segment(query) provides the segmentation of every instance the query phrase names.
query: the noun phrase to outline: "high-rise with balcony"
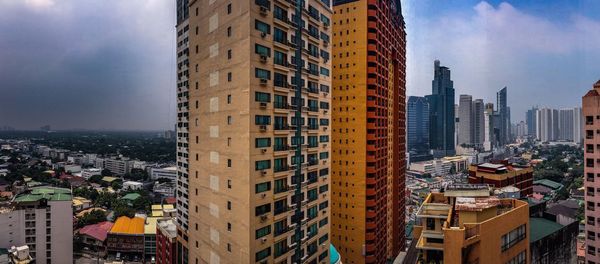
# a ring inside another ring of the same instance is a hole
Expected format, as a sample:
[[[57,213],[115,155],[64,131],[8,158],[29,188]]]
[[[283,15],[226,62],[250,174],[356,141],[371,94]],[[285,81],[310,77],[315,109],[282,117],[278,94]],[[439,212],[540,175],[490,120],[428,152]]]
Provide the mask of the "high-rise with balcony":
[[[189,225],[189,177],[188,169],[189,165],[188,161],[189,151],[189,86],[189,25],[188,21],[189,17],[189,0],[176,0],[176,27],[177,35],[176,39],[177,71],[176,91],[177,97],[177,121],[176,125],[177,141],[177,190],[176,194],[177,200],[177,258],[178,264],[186,264],[188,260],[188,248],[187,250],[188,238],[187,232]]]
[[[341,254],[343,263],[387,263],[395,258],[405,245],[404,230],[405,208],[404,204],[405,138],[405,67],[405,57],[406,37],[400,1],[356,0],[334,0],[333,31],[332,136],[332,183],[331,240]]]
[[[331,67],[330,48],[332,10],[328,0],[190,0],[189,5],[189,213],[189,263],[329,263],[329,200]]]
[[[600,110],[600,80],[594,84],[593,89],[587,92],[582,99],[582,109],[584,120],[584,128],[585,132],[584,145],[585,146],[584,157],[585,166],[584,166],[585,207],[586,261],[587,264],[595,264],[600,263],[600,205],[600,169],[600,140]]]

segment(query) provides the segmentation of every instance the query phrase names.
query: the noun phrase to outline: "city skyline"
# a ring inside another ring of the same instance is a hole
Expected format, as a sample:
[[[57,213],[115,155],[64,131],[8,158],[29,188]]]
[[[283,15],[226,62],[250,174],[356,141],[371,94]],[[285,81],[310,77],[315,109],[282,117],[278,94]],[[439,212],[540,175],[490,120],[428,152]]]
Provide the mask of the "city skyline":
[[[175,36],[175,7],[171,1],[105,1],[101,4],[46,0],[0,2],[1,31],[6,33],[7,38],[0,38],[0,58],[9,63],[0,66],[1,98],[0,125],[33,130],[48,124],[57,129],[150,130],[171,129],[176,121],[176,97],[172,89],[177,70],[173,67],[175,44],[171,41]],[[469,94],[486,102],[495,102],[495,92],[506,85],[510,88],[511,119],[515,123],[525,119],[524,113],[533,105],[545,105],[557,108],[579,106],[577,94],[583,93],[595,80],[592,62],[600,59],[600,52],[593,49],[593,43],[600,42],[600,17],[592,12],[600,3],[591,1],[552,1],[548,4],[492,1],[464,1],[433,6],[433,1],[403,1],[403,11],[407,25],[407,95],[421,96],[430,93],[431,65],[436,58],[453,70],[457,100],[460,94]],[[557,96],[547,97],[534,96],[548,89]],[[535,32],[535,38],[521,38],[528,32]],[[27,40],[30,34],[37,34],[36,43]],[[515,27],[508,21],[517,21],[519,30],[508,30]],[[502,47],[495,46],[494,42],[509,43]],[[450,27],[434,27],[436,22]],[[549,12],[560,6],[560,12]],[[526,65],[511,68],[505,65]],[[574,41],[555,41],[568,38]],[[482,56],[469,56],[466,52]]]

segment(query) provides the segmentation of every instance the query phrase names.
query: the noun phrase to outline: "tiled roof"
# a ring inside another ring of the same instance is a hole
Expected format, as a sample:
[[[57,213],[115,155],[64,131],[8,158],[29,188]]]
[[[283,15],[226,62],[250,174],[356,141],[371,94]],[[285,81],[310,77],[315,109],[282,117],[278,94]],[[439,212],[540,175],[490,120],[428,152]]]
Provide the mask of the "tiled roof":
[[[107,221],[95,224],[86,226],[79,230],[79,234],[86,235],[94,238],[100,241],[104,241],[106,238],[109,231],[110,231],[114,224],[111,222]]]
[[[132,218],[125,216],[120,216],[117,220],[110,231],[111,234],[115,234],[138,235],[144,235],[144,228],[145,222],[143,218],[136,217]]]

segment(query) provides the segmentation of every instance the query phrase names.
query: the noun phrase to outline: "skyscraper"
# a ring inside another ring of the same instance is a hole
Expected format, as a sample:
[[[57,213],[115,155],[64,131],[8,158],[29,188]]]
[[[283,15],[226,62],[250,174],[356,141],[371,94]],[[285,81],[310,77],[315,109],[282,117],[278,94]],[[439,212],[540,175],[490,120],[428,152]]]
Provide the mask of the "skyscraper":
[[[334,69],[332,110],[332,166],[331,242],[341,251],[342,263],[387,263],[395,258],[405,245],[404,238],[405,207],[404,203],[405,139],[405,101],[405,53],[406,43],[403,19],[399,0],[373,2],[369,0],[334,0],[334,33],[333,39]]]
[[[505,145],[509,143],[510,137],[510,112],[507,103],[507,87],[505,87],[498,92],[497,93],[497,111],[499,119],[499,138],[498,144],[501,146]]]
[[[206,0],[202,1],[190,1],[189,12],[189,121],[189,263],[318,263],[329,262],[329,223],[330,113],[331,55],[330,45],[332,9],[328,2],[319,0],[287,1],[249,0],[227,1]]]
[[[482,147],[485,140],[485,131],[486,127],[485,122],[485,114],[484,116],[485,107],[484,103],[482,99],[477,99],[473,101],[473,109],[472,107],[473,112],[472,116],[473,120],[473,126],[472,145],[478,148]]]
[[[580,107],[576,107],[574,108],[573,129],[574,129],[573,134],[573,142],[580,144],[582,143],[583,129],[583,123],[582,108]]]
[[[536,131],[536,123],[537,123],[536,119],[537,107],[533,107],[533,108],[527,111],[526,114],[526,119],[527,129],[528,135],[533,136],[535,137],[537,132]]]
[[[598,251],[600,248],[600,241],[598,237],[600,234],[600,226],[597,221],[600,221],[600,208],[596,208],[600,202],[600,194],[597,193],[600,188],[600,180],[597,179],[600,174],[600,167],[597,162],[599,149],[596,147],[600,142],[600,136],[596,131],[600,130],[600,120],[596,117],[600,116],[600,80],[594,84],[593,89],[587,92],[582,99],[582,106],[585,123],[584,158],[585,164],[584,169],[584,173],[586,180],[584,180],[585,194],[585,219],[587,224],[585,225],[586,235],[586,263],[600,263],[600,255]]]
[[[536,124],[537,139],[543,142],[548,142],[553,141],[558,139],[559,124],[558,123],[559,118],[558,117],[558,111],[554,109],[546,108],[541,108],[537,110],[536,119],[537,123]]]
[[[177,35],[176,39],[177,65],[177,86],[176,90],[177,98],[177,121],[176,125],[177,143],[177,190],[176,194],[177,200],[177,226],[178,230],[177,245],[177,253],[178,263],[188,263],[188,237],[187,232],[189,225],[188,217],[189,215],[189,179],[188,175],[189,131],[189,40],[189,4],[188,0],[176,0],[177,23],[176,26]]]
[[[473,141],[473,103],[471,95],[460,95],[459,101],[458,116],[459,125],[458,140],[457,145],[471,145]]]
[[[429,104],[425,98],[426,97],[410,96],[407,103],[407,140],[408,150],[411,154],[411,161],[415,156],[428,155],[430,151],[429,146]]]
[[[559,134],[558,139],[560,140],[573,141],[574,124],[574,110],[571,108],[564,108],[559,110],[559,128],[558,126]]]
[[[434,151],[434,155],[438,157],[445,156],[450,156],[455,154],[455,108],[455,92],[451,78],[451,73],[449,68],[440,65],[440,61],[435,59],[434,66],[434,78],[432,82],[432,95],[425,96],[430,104],[430,146]]]

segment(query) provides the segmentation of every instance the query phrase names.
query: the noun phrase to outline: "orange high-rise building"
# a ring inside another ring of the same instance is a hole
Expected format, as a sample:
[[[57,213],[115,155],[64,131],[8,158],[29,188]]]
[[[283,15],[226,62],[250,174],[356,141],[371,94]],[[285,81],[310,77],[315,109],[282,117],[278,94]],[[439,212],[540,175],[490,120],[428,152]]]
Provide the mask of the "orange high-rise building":
[[[600,233],[600,208],[596,208],[600,203],[600,147],[600,79],[594,86],[582,99],[582,110],[585,122],[585,132],[584,144],[585,148],[584,157],[585,164],[584,168],[585,182],[584,180],[586,208],[585,206],[586,232],[586,263],[591,264],[595,264],[600,263]]]
[[[332,181],[331,241],[339,250],[343,263],[384,263],[395,258],[405,245],[404,227],[405,213],[404,201],[405,141],[405,37],[404,24],[399,0],[384,1],[378,0],[334,0],[332,55],[333,76],[332,83],[332,160],[331,169]]]

